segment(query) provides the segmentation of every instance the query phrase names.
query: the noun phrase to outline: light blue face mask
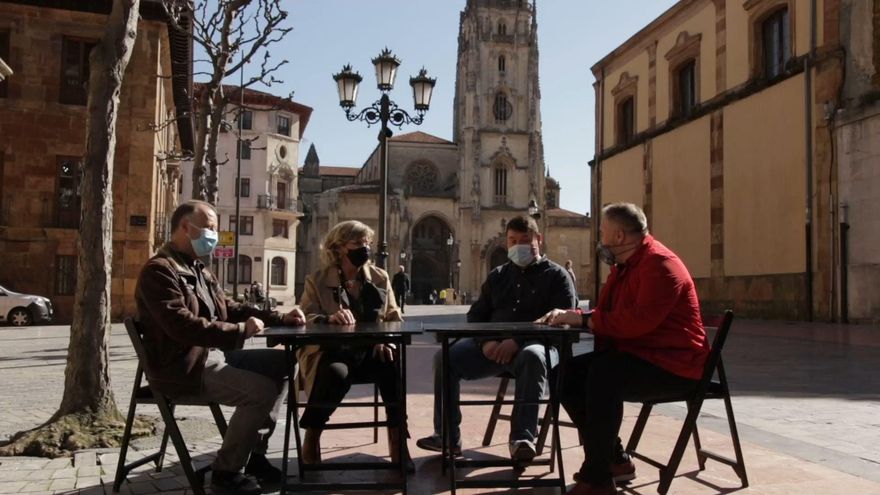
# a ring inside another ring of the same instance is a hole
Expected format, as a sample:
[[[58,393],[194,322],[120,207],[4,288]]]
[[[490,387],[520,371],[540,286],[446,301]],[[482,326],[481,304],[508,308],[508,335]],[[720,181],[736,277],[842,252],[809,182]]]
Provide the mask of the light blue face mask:
[[[532,251],[532,244],[517,244],[508,248],[508,258],[515,264],[523,268],[531,264],[536,259]]]
[[[190,239],[193,250],[198,257],[205,257],[212,253],[218,242],[218,234],[216,231],[209,229],[200,229],[200,236],[196,239]]]

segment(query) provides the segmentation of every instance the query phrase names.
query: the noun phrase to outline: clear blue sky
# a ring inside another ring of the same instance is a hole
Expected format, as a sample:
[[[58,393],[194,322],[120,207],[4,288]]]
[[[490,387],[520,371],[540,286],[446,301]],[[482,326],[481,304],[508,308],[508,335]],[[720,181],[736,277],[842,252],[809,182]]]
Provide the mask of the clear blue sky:
[[[322,165],[360,166],[376,144],[377,129],[361,122],[349,123],[339,107],[335,85],[330,76],[348,62],[364,76],[358,100],[358,109],[378,99],[373,68],[370,61],[386,45],[402,60],[396,87],[390,96],[404,109],[412,110],[412,97],[407,78],[424,65],[437,80],[432,106],[422,127],[406,126],[397,133],[419,130],[452,140],[452,113],[459,18],[466,0],[284,0],[293,30],[281,44],[273,46],[272,56],[290,60],[279,76],[285,82],[267,90],[283,96],[292,90],[296,101],[315,108],[304,136],[299,158],[302,162],[310,144],[315,143]],[[543,127],[546,165],[562,186],[561,207],[583,213],[589,211],[589,161],[594,153],[594,79],[589,69],[596,62],[674,4],[677,0],[538,0],[538,14]]]

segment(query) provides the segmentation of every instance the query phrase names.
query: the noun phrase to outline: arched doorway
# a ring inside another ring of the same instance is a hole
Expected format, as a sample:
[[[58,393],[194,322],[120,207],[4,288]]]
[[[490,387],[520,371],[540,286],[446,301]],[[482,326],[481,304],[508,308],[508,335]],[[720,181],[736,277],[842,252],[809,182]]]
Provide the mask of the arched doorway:
[[[428,296],[432,290],[439,291],[447,286],[451,265],[452,254],[451,249],[447,244],[447,240],[450,236],[450,229],[444,221],[434,216],[428,216],[417,223],[414,227],[411,234],[412,242],[411,291],[416,302],[424,303],[428,301]]]
[[[498,246],[491,252],[490,259],[489,269],[490,271],[496,267],[505,263],[508,261],[508,254],[507,250],[500,246]]]

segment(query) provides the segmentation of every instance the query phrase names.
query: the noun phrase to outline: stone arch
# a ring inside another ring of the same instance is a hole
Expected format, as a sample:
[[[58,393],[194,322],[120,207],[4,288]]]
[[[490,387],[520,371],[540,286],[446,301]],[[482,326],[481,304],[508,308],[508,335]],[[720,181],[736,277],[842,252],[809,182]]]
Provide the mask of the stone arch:
[[[448,285],[448,279],[455,253],[455,244],[450,248],[447,244],[447,240],[453,232],[450,222],[442,214],[435,212],[429,212],[420,216],[413,226],[410,232],[410,249],[412,254],[411,277],[411,290],[416,301],[427,301],[429,293],[433,290],[439,291]]]

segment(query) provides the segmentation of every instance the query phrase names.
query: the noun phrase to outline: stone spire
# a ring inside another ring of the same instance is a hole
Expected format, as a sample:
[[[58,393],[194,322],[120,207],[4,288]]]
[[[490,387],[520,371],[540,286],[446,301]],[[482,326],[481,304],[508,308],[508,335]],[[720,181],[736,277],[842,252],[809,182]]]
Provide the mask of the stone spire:
[[[316,177],[320,175],[320,161],[314,143],[311,144],[304,162],[303,175]]]

